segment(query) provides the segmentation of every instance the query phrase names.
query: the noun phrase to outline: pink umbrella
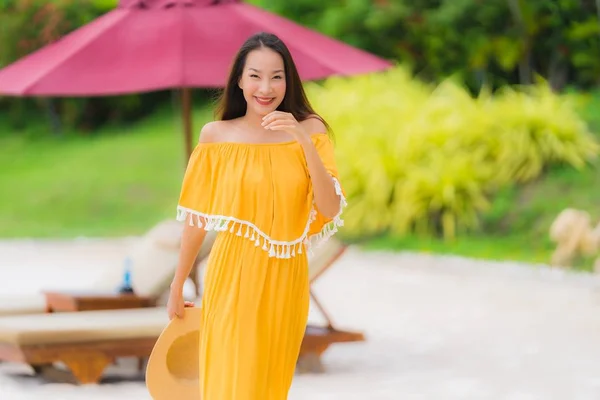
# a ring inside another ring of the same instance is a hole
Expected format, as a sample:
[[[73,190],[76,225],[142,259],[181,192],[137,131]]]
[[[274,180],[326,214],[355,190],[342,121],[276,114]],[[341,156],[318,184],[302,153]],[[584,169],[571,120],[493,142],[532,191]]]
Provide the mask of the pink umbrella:
[[[392,64],[370,54],[305,28],[285,19],[238,0],[121,0],[117,8],[55,42],[0,70],[0,93],[8,95],[73,96],[111,95],[174,88],[183,88],[183,107],[187,154],[191,154],[192,142],[189,87],[224,87],[230,64],[236,51],[249,36],[260,31],[269,31],[279,36],[288,46],[297,64],[302,80],[313,80],[335,75],[348,75],[366,73],[387,68]]]

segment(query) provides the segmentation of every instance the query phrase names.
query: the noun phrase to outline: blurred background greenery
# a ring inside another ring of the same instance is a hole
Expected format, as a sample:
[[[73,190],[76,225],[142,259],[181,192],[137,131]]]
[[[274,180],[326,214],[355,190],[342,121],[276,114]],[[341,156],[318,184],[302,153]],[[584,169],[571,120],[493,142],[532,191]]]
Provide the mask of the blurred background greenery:
[[[340,0],[325,2],[314,0],[251,0],[256,5],[397,63],[397,67],[387,73],[343,79],[335,78],[307,85],[311,100],[336,131],[338,160],[349,200],[343,233],[346,240],[377,248],[439,252],[487,258],[548,262],[554,245],[548,239],[548,227],[564,207],[584,208],[595,218],[600,217],[598,160],[600,125],[600,4],[593,0],[497,0]],[[158,221],[173,216],[185,162],[177,96],[170,91],[101,98],[34,99],[0,97],[0,188],[0,237],[61,237],[134,235],[143,233]],[[4,0],[0,2],[0,68],[112,9],[117,0]],[[213,91],[195,90],[195,130],[212,118]],[[577,267],[590,270],[591,260],[582,259]]]

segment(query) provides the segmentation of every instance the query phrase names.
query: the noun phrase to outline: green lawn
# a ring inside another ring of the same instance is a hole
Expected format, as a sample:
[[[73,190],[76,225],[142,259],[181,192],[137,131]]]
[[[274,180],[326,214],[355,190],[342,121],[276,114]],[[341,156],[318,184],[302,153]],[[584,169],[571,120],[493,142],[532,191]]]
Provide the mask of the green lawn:
[[[129,128],[109,128],[92,137],[76,137],[72,135],[65,139],[47,137],[35,140],[27,139],[25,132],[0,137],[1,154],[0,159],[0,186],[4,189],[0,200],[0,237],[59,237],[128,235],[141,233],[161,219],[174,216],[182,176],[185,166],[183,154],[183,136],[177,114],[170,111],[162,111]],[[197,128],[207,117],[206,112],[196,112],[195,120]],[[33,124],[27,129],[38,129],[39,125]]]
[[[69,135],[67,139],[58,139],[45,134],[42,139],[28,139],[28,132],[46,129],[44,120],[31,121],[26,131],[8,135],[8,124],[0,118],[0,184],[3,194],[0,198],[0,238],[45,237],[67,238],[81,236],[108,236],[140,234],[162,219],[174,217],[184,165],[183,138],[179,116],[175,111],[166,108],[129,127],[107,128],[92,136],[80,137]],[[384,236],[363,242],[366,247],[454,254],[482,258],[548,262],[553,247],[548,238],[548,228],[557,214],[567,206],[587,209],[595,219],[600,218],[600,177],[596,165],[582,171],[564,167],[553,168],[537,181],[523,187],[505,189],[494,198],[492,207],[483,219],[484,232],[480,235],[460,238],[452,242],[415,237],[403,238]],[[600,118],[596,111],[600,102],[600,93],[587,95],[580,107],[582,114],[596,132],[600,132]],[[195,132],[210,118],[209,111],[202,109],[194,112]],[[580,269],[590,269],[591,260],[582,260]]]

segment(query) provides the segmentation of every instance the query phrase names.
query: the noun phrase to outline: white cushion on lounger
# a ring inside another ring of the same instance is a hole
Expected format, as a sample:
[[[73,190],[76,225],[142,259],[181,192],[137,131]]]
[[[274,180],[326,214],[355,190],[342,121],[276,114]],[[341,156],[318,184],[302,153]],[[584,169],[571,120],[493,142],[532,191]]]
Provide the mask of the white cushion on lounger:
[[[29,315],[9,316],[0,318],[0,343],[7,343],[15,345],[29,345],[62,344],[142,338],[157,338],[169,321],[166,308],[162,307],[92,311]]]
[[[159,224],[146,234],[134,248],[131,254],[132,264],[132,285],[135,292],[139,295],[157,297],[167,290],[178,266],[181,236],[183,229],[183,223],[175,220],[168,220]],[[208,231],[199,253],[200,258],[207,257],[214,241],[215,234]]]
[[[30,294],[32,295],[16,296],[0,296],[0,316],[43,313],[46,309],[45,298],[43,294]]]

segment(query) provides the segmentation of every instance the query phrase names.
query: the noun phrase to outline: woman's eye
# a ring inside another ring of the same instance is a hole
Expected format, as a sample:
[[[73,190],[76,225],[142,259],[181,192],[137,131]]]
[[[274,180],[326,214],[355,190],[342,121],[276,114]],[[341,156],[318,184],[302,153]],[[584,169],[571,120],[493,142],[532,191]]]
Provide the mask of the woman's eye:
[[[282,79],[282,77],[278,75],[273,78],[275,79]]]
[[[250,77],[255,78],[253,77],[257,77],[259,76],[255,74],[251,74]]]

